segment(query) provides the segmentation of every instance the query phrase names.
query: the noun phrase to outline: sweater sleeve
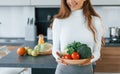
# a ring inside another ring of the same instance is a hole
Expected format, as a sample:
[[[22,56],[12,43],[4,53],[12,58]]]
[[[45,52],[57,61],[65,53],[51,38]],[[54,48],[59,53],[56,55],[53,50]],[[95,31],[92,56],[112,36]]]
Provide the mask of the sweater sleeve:
[[[94,17],[93,20],[93,22],[97,31],[96,35],[97,33],[96,38],[96,42],[93,47],[93,53],[91,54],[95,57],[91,60],[91,62],[95,62],[96,61],[100,58],[100,54],[101,46],[102,42],[101,42],[104,32],[104,27],[102,22],[100,18],[96,17]]]
[[[56,59],[60,57],[55,53],[60,51],[60,27],[59,20],[58,19],[54,19],[53,24],[52,30],[53,34],[53,45],[52,54],[55,58]]]

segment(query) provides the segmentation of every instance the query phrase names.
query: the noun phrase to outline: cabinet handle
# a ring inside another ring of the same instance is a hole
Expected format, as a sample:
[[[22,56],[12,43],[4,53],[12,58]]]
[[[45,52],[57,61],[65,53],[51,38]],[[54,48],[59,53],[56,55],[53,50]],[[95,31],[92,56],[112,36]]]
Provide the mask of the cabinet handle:
[[[0,24],[2,24],[1,21]]]

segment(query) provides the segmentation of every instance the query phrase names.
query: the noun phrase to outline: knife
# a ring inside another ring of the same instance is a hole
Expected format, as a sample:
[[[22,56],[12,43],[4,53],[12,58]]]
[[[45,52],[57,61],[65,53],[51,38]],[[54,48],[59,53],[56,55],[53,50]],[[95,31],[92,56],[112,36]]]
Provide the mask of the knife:
[[[29,19],[28,17],[27,23],[29,26]]]

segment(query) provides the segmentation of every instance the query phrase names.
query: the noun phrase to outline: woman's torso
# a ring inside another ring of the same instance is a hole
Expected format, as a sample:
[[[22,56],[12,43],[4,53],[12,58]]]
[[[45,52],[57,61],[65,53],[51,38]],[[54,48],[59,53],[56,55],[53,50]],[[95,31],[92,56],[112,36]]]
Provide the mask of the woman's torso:
[[[92,51],[95,41],[94,43],[94,38],[92,32],[88,29],[87,22],[86,22],[84,17],[82,13],[82,10],[77,10],[79,11],[76,11],[72,13],[71,13],[70,17],[69,17],[65,19],[59,19],[60,23],[60,30],[61,30],[59,34],[60,34],[60,42],[61,52],[64,52],[64,48],[69,44],[75,41],[78,41],[84,44],[86,44],[91,48],[92,52],[93,50]]]

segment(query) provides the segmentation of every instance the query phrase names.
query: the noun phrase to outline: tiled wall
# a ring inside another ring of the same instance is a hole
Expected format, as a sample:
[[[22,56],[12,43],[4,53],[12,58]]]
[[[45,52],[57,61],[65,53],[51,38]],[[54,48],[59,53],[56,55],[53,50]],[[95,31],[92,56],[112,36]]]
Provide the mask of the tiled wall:
[[[105,37],[109,37],[109,27],[115,27],[113,26],[118,27],[120,27],[120,6],[94,6],[96,11],[98,12],[101,17],[103,22],[105,26],[106,31],[105,36]]]

